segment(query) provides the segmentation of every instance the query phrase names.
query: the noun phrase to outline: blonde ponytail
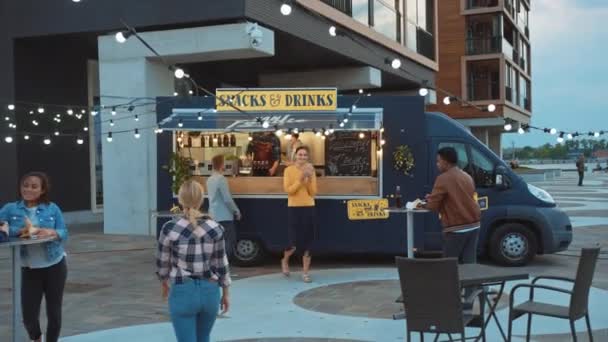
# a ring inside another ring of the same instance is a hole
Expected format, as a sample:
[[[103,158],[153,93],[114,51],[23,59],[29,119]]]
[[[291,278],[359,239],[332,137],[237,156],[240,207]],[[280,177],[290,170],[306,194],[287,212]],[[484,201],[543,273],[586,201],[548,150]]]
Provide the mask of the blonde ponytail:
[[[181,186],[178,193],[178,199],[183,208],[184,214],[193,225],[197,225],[197,219],[204,215],[199,210],[203,202],[204,198],[204,190],[201,184],[196,181],[192,180],[186,180]]]

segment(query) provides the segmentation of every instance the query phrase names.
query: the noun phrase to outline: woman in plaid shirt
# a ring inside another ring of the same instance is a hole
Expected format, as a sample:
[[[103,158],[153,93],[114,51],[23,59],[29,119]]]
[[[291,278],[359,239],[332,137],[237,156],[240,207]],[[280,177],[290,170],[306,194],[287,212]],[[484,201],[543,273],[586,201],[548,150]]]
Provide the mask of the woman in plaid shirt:
[[[164,224],[158,240],[157,272],[162,284],[162,296],[169,299],[169,310],[177,341],[210,341],[210,334],[220,307],[225,314],[229,307],[229,291],[230,279],[222,226],[199,212],[204,198],[204,190],[198,182],[188,179],[180,188],[178,196],[184,215]],[[220,286],[223,290],[220,300]]]

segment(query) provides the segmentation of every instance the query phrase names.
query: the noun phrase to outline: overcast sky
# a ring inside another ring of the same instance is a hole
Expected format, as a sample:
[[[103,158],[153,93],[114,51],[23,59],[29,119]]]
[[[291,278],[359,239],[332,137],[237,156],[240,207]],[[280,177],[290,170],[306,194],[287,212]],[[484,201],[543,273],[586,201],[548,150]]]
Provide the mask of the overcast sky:
[[[530,25],[532,60],[532,103],[533,107],[532,126],[551,127],[566,131],[577,131],[608,130],[608,112],[606,104],[608,97],[608,0],[531,0]],[[541,132],[534,131],[523,136],[516,134],[503,134],[503,147],[510,147],[513,141],[516,146],[537,146],[548,142],[555,143],[556,137]],[[608,138],[607,133],[602,138]]]

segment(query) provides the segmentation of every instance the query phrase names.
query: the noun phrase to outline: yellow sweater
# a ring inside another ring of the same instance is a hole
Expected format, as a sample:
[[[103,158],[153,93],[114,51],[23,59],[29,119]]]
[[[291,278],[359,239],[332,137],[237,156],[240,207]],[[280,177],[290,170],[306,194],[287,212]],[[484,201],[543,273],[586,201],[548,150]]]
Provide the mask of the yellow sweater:
[[[284,190],[288,195],[288,207],[302,207],[313,206],[315,205],[314,196],[316,195],[317,189],[316,176],[313,174],[311,178],[307,182],[303,183],[301,182],[302,172],[294,165],[293,165],[286,168],[284,172],[284,181],[283,179]]]

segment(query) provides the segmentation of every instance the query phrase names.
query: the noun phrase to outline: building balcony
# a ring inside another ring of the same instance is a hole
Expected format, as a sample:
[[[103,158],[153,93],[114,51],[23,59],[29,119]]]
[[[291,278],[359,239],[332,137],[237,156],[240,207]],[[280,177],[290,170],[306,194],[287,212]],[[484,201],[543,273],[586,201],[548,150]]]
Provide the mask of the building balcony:
[[[500,61],[497,59],[493,60],[471,61],[467,62],[467,99],[470,101],[500,100]]]
[[[498,5],[498,0],[467,0],[466,3],[466,9],[475,9],[493,7],[497,7]]]
[[[348,16],[352,16],[352,0],[320,0],[323,2],[348,15]]]
[[[488,54],[503,53],[509,57],[515,56],[516,53],[513,48],[511,44],[504,37],[498,36],[493,37],[475,38],[468,38],[466,41],[466,55],[477,55]]]

